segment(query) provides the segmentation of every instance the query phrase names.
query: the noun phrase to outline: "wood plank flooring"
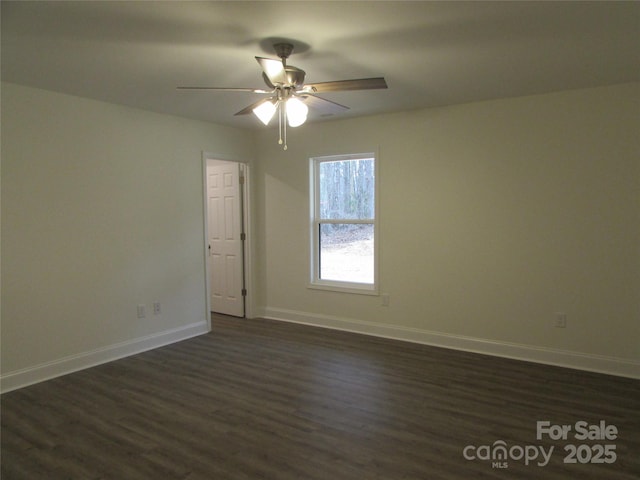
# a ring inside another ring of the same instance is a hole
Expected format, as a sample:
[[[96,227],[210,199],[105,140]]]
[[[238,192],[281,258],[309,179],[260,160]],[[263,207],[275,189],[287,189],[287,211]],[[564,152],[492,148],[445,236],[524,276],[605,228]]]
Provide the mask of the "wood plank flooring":
[[[640,478],[640,381],[521,362],[274,321],[237,319],[215,316],[213,331],[209,334],[2,395],[1,480],[75,479],[90,480],[230,480],[251,479],[294,480],[557,479],[591,479],[628,480]],[[567,444],[588,445],[580,450],[582,461],[600,444],[615,445],[615,463],[564,464]],[[601,420],[618,428],[617,439],[576,441],[573,436],[576,421],[598,424]],[[568,440],[536,439],[536,421],[572,425]],[[502,469],[488,460],[464,458],[463,449],[482,457],[498,441],[504,441],[509,452]],[[554,448],[547,465],[539,466],[542,455],[526,464],[519,454],[528,450]]]

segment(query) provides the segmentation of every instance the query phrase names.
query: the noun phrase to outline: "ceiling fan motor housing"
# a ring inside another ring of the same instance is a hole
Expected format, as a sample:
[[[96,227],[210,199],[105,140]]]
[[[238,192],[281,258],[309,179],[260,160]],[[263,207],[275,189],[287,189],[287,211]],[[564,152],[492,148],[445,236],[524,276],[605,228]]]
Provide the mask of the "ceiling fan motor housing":
[[[302,87],[304,83],[305,75],[305,71],[293,66],[286,66],[285,69],[287,80],[289,85],[296,87]]]

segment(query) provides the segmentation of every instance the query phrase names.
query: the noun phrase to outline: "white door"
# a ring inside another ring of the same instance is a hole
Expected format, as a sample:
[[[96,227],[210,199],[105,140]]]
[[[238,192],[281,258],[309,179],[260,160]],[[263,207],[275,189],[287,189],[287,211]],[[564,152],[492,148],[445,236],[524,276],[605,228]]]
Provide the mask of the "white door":
[[[242,200],[240,184],[240,171],[241,165],[237,163],[212,160],[207,160],[208,239],[210,286],[210,299],[212,311],[219,313],[241,317],[245,315],[243,294],[244,282],[242,224]]]

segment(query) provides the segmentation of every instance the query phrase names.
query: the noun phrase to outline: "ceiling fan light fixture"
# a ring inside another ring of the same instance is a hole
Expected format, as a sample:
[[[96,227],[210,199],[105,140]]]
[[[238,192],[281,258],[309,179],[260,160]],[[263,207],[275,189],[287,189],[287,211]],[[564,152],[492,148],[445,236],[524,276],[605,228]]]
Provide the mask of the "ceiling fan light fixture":
[[[288,123],[290,127],[296,127],[302,125],[306,121],[308,113],[308,107],[299,99],[294,97],[287,99],[286,104],[286,111]]]
[[[277,109],[276,105],[271,99],[262,103],[251,111],[260,119],[260,120],[264,125],[268,125],[270,121],[274,115]]]

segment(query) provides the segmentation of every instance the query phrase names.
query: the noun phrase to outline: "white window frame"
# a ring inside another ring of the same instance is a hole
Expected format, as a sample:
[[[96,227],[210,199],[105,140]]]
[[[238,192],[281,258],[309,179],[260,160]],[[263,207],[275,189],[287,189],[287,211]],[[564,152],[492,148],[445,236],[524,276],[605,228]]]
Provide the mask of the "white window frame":
[[[379,243],[378,239],[379,229],[378,223],[379,215],[378,208],[379,200],[379,157],[376,150],[363,153],[342,154],[310,157],[310,250],[311,254],[310,269],[310,279],[309,288],[348,293],[379,295],[378,261],[379,255]],[[367,159],[374,159],[374,218],[367,220],[349,220],[345,219],[325,220],[320,219],[320,177],[319,168],[321,163],[350,160]],[[322,223],[349,224],[372,224],[374,231],[374,277],[373,284],[320,279],[320,259],[319,230]]]

